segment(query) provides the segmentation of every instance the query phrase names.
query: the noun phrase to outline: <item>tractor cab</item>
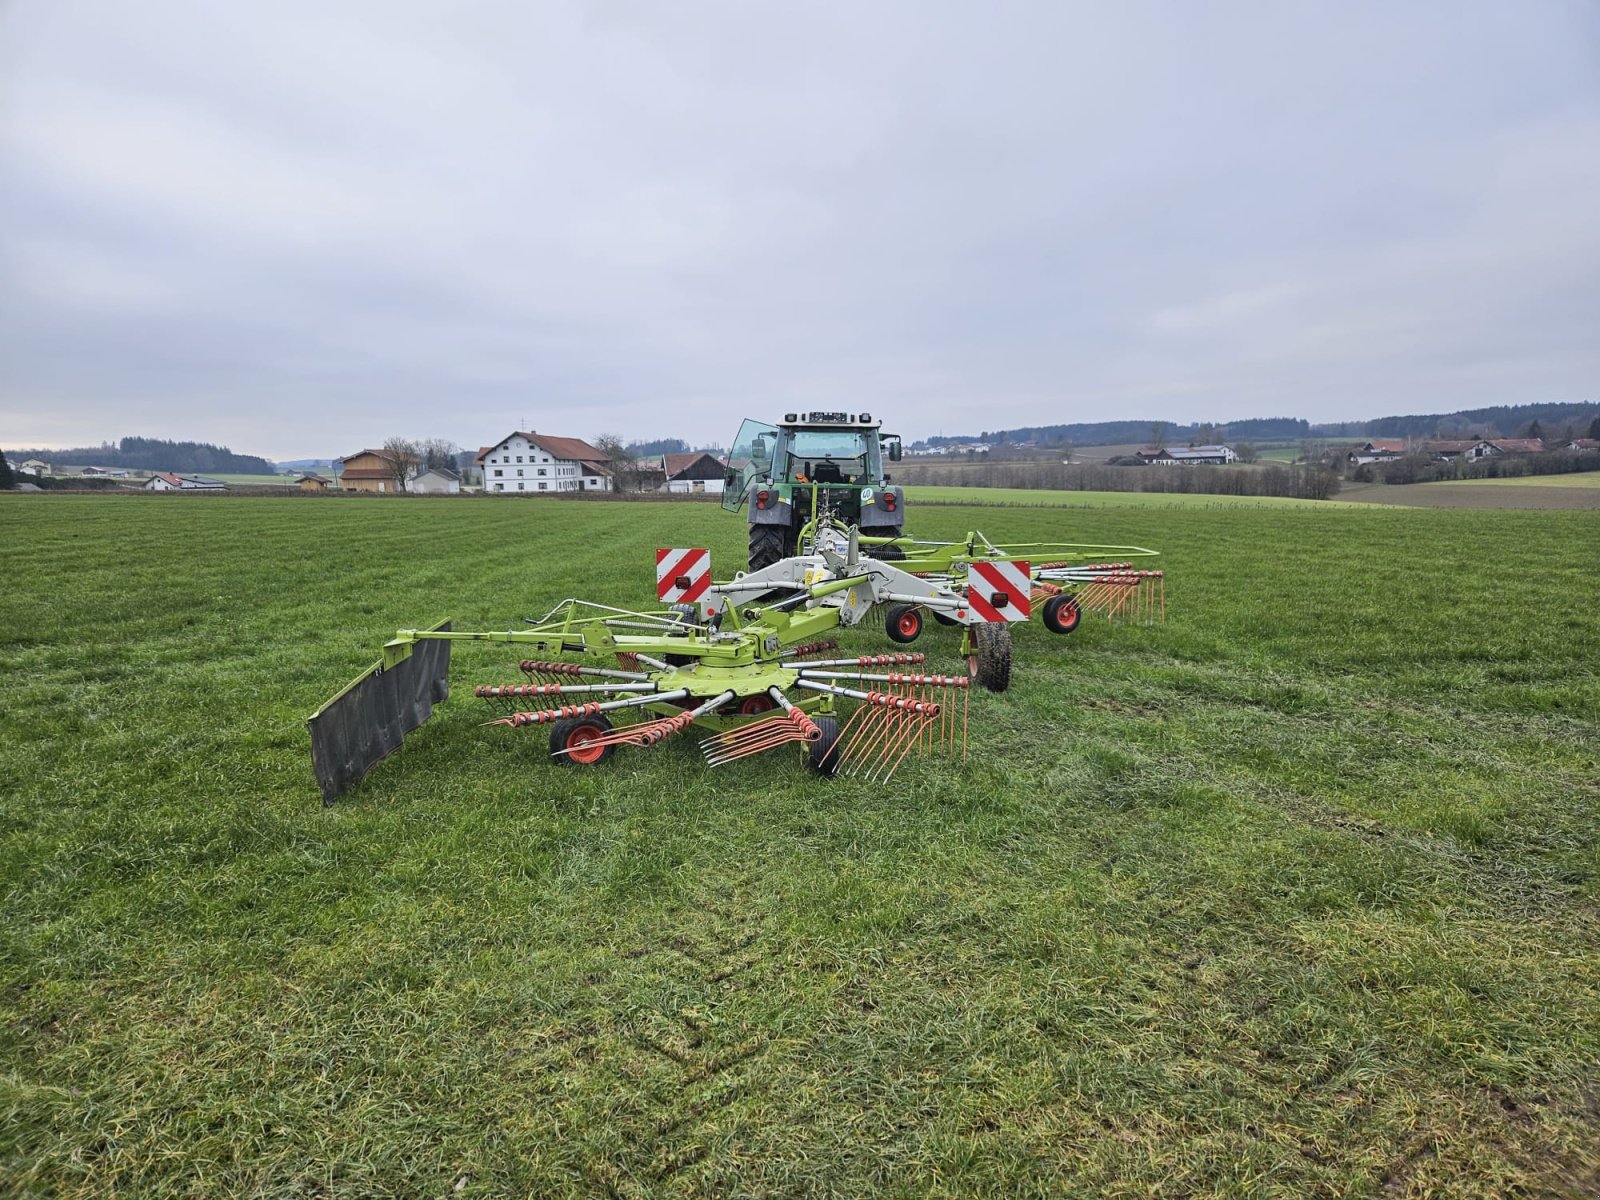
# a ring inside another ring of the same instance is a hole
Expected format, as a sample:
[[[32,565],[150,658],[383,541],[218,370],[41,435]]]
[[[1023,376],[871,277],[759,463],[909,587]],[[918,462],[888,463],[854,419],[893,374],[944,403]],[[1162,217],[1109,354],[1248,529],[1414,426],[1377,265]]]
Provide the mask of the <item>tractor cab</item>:
[[[901,438],[881,432],[881,422],[868,413],[811,412],[786,414],[777,425],[748,419],[743,422],[729,456],[721,506],[733,512],[749,503],[750,544],[749,565],[754,570],[795,553],[800,528],[813,517],[813,507],[825,508],[840,520],[881,536],[898,536],[903,524],[903,495],[885,472],[885,462],[900,461]]]

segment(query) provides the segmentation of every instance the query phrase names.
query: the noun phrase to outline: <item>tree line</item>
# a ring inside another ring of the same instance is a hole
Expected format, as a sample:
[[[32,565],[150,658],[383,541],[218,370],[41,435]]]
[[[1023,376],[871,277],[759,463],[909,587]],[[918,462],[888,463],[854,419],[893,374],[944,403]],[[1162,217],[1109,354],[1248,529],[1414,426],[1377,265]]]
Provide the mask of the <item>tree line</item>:
[[[1338,472],[1324,465],[1274,465],[1244,469],[1201,466],[1120,466],[1029,461],[995,461],[956,468],[907,461],[895,473],[895,483],[1002,488],[1260,496],[1324,500],[1336,496],[1342,484]]]
[[[107,442],[95,447],[81,447],[55,450],[43,449],[14,450],[11,455],[18,462],[35,458],[57,467],[68,465],[90,465],[152,472],[167,471],[185,474],[223,473],[271,475],[276,470],[269,460],[257,456],[237,454],[227,448],[201,442],[125,437],[115,444]]]

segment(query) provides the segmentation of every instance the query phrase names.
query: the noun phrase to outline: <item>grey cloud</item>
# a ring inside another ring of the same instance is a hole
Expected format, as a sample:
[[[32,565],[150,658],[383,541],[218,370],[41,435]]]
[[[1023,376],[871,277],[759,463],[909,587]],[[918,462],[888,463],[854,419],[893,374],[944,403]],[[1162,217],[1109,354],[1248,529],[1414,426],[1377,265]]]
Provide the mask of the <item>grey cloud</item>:
[[[871,403],[911,434],[1126,415],[1174,420],[1296,413],[1316,420],[1594,395],[1600,234],[1589,213],[1600,186],[1600,43],[1586,5],[1065,5],[284,4],[19,2],[0,9],[0,433],[8,445],[144,434],[206,437],[274,456],[338,452],[398,431],[476,443],[525,420],[556,432],[727,437],[739,417],[811,400]]]

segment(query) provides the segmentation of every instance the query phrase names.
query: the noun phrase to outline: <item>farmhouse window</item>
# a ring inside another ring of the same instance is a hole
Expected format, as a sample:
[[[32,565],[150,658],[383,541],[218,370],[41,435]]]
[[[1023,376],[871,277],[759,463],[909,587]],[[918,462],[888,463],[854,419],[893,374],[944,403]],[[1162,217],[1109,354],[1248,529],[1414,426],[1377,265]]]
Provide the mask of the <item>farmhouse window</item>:
[[[498,478],[503,476],[503,471],[500,469],[496,469],[494,472],[494,476]]]
[[[545,468],[538,468],[537,474],[542,477],[546,476],[547,472]]]
[[[542,490],[547,490],[547,484],[541,482],[539,485],[539,490],[544,491]]]
[[[523,456],[519,455],[515,458],[517,463],[523,463]]]
[[[518,486],[518,491],[525,490],[525,485],[519,481]]]

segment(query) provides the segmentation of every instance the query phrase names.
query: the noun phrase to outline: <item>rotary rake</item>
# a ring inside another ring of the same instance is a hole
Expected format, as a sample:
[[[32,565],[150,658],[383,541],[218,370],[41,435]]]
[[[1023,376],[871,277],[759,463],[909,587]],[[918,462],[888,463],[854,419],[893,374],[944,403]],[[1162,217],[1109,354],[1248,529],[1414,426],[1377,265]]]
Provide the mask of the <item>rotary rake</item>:
[[[1045,627],[1057,634],[1070,634],[1079,627],[1085,614],[1098,614],[1110,621],[1149,624],[1165,620],[1165,582],[1163,570],[1140,567],[1138,561],[1159,557],[1159,552],[1141,547],[1056,543],[993,543],[980,532],[969,532],[963,542],[938,542],[909,538],[859,538],[864,552],[897,563],[903,570],[958,596],[986,622],[1024,622],[1037,613]],[[942,604],[901,602],[887,607],[884,626],[890,639],[904,645],[915,641],[924,630],[924,614],[930,613],[941,624],[962,624],[965,614],[959,607],[953,614]],[[805,531],[810,544],[828,544],[843,534],[837,526],[821,522]]]
[[[856,530],[815,550],[714,584],[705,550],[657,551],[658,610],[636,611],[570,598],[522,629],[483,632],[455,631],[448,622],[426,630],[402,630],[384,646],[382,659],[310,717],[313,766],[326,803],[331,803],[403,742],[447,698],[450,648],[457,641],[508,643],[531,656],[520,660],[523,682],[479,685],[473,694],[498,711],[486,724],[511,729],[546,726],[555,763],[581,767],[599,764],[622,746],[647,749],[696,729],[705,733],[699,746],[712,768],[783,747],[799,747],[806,765],[823,776],[846,775],[884,782],[913,754],[965,755],[971,683],[999,692],[1009,684],[1010,640],[1006,624],[988,619],[950,584],[862,554]],[[921,652],[839,657],[831,632],[859,625],[878,608],[890,605],[928,606],[963,627],[967,675],[926,674]]]

